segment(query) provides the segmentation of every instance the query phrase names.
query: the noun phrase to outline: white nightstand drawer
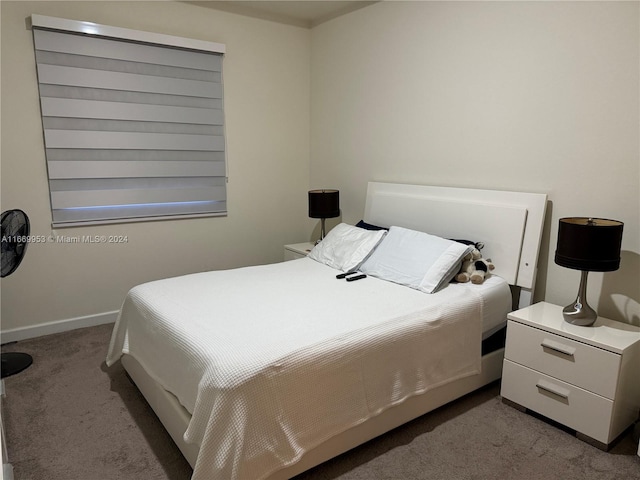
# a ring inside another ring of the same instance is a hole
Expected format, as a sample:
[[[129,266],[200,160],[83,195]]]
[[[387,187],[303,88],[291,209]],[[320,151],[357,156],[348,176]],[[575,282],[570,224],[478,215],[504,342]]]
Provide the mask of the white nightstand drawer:
[[[527,326],[514,321],[509,321],[506,344],[505,357],[512,361],[562,380],[612,400],[615,398],[621,359],[620,355],[594,347],[539,329]]]
[[[587,391],[525,367],[504,359],[501,395],[505,398],[541,414],[600,442],[607,444],[613,440],[620,432],[610,432],[611,419],[613,407],[613,401]]]

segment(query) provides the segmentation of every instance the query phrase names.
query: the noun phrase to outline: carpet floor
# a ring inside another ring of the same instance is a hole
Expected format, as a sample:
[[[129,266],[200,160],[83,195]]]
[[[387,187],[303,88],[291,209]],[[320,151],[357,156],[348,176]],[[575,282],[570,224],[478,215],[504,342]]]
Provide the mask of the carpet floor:
[[[104,363],[112,325],[103,325],[38,338],[3,346],[2,351],[22,351],[34,356],[34,364],[25,371],[5,379],[6,395],[2,407],[9,461],[13,466],[15,480],[188,480],[193,472],[119,363],[108,369]],[[521,412],[501,402],[498,382],[415,420],[299,476],[297,480],[339,479],[344,480],[410,479],[449,480],[501,479],[506,480],[640,480],[640,458],[636,455],[637,443],[631,430],[627,431],[608,452],[603,452],[577,439],[572,433],[538,417]]]

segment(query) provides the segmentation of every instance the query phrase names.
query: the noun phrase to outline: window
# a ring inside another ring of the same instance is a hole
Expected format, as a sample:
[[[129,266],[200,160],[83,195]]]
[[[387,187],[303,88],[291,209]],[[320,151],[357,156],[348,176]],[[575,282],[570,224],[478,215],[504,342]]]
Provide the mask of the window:
[[[53,222],[54,227],[226,214],[226,173],[222,73],[222,57],[225,45],[93,24],[33,15],[32,21]]]

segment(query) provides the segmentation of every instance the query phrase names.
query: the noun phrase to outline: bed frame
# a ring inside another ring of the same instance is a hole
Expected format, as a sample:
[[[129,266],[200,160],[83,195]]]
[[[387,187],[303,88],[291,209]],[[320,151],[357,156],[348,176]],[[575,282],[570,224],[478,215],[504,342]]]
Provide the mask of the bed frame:
[[[535,281],[537,264],[546,206],[546,195],[542,194],[370,182],[368,186],[365,211],[363,219],[369,223],[387,227],[394,225],[422,231],[448,238],[473,240],[484,242],[483,257],[491,258],[496,267],[495,273],[503,277],[520,293],[514,305],[521,306],[531,303]],[[430,390],[424,394],[411,397],[402,403],[328,440],[305,454],[299,461],[272,474],[268,479],[283,479],[290,478],[428,412],[494,381],[501,377],[504,347],[482,356],[482,372]],[[160,387],[132,357],[123,355],[122,364],[159,418],[189,463],[194,467],[198,453],[198,446],[184,442],[183,437],[191,415],[180,405],[175,396]]]

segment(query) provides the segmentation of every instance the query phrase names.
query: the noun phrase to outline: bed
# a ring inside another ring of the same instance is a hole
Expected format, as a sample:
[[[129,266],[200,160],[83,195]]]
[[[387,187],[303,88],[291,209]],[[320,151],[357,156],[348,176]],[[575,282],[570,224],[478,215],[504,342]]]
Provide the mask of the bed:
[[[190,464],[194,467],[193,480],[284,478],[291,477],[448,402],[500,378],[504,349],[482,347],[501,335],[510,308],[529,303],[532,296],[546,202],[543,194],[407,185],[370,182],[362,221],[388,230],[367,230],[342,224],[333,229],[309,257],[283,263],[196,274],[144,284],[128,292],[113,332],[107,364],[120,360]],[[483,253],[497,267],[483,285],[449,283],[451,269],[469,249],[466,245],[448,239],[470,239],[484,243]],[[419,271],[419,283],[414,285],[387,260],[413,242],[408,270],[427,262],[413,262],[428,250],[442,248],[429,271],[439,270],[436,276]],[[336,277],[337,273],[354,268],[370,275],[353,283]]]

